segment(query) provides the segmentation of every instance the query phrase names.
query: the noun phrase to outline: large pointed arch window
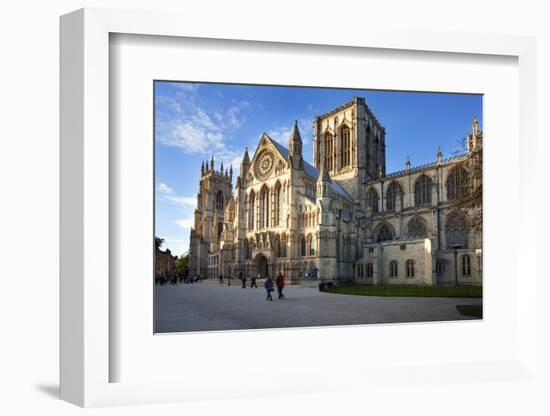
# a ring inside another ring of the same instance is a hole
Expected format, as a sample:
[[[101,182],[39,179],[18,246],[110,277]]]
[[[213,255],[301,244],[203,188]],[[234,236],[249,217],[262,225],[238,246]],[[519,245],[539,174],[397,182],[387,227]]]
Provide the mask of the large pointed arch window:
[[[379,205],[379,198],[378,193],[375,188],[370,188],[368,192],[367,193],[366,201],[368,209],[369,208],[370,208],[372,213],[376,213],[380,210],[378,209]]]
[[[407,229],[407,236],[411,238],[426,238],[428,235],[428,230],[427,223],[425,219],[419,216],[415,216],[408,222]]]
[[[282,188],[279,182],[277,182],[274,189],[273,201],[274,221],[273,226],[277,226],[281,225],[282,213]]]
[[[255,218],[256,200],[254,191],[253,190],[250,194],[249,198],[248,211],[248,229],[252,231],[255,227]]]
[[[281,257],[281,246],[280,237],[279,235],[275,235],[274,240],[274,245],[276,256],[277,257]]]
[[[447,178],[446,184],[447,194],[447,200],[456,200],[462,198],[466,192],[467,178],[467,174],[465,169],[461,166],[457,166],[451,170]]]
[[[341,167],[345,167],[351,165],[351,158],[350,154],[351,146],[351,131],[349,127],[345,126],[341,129],[341,144],[342,142],[341,151]]]
[[[375,237],[377,242],[381,242],[386,241],[393,240],[394,236],[393,230],[391,228],[387,223],[382,223],[379,227],[378,225],[377,231]]]
[[[333,171],[334,167],[334,137],[331,133],[327,132],[324,137],[324,141],[325,155],[327,164],[327,168],[329,171]]]
[[[421,205],[430,204],[432,200],[432,188],[433,184],[432,180],[428,176],[423,174],[417,180],[414,187],[415,199],[415,205]]]
[[[312,235],[309,235],[307,241],[307,246],[309,250],[309,256],[314,256],[315,254],[315,249],[314,240]]]
[[[302,256],[306,256],[306,241],[305,237],[301,237],[300,242],[300,255]]]
[[[446,245],[447,249],[464,248],[468,248],[468,242],[469,238],[468,227],[465,215],[457,210],[447,215],[445,222],[445,227]]]
[[[282,234],[279,241],[280,243],[280,257],[284,257],[283,258],[287,256],[287,239],[286,234]]]
[[[221,190],[216,193],[215,203],[217,211],[218,210],[223,210],[224,208],[224,199],[222,191]]]
[[[269,220],[270,208],[269,204],[270,198],[270,194],[269,189],[266,185],[261,189],[260,193],[259,208],[260,206],[259,216],[260,214],[259,223],[259,227],[260,229],[269,227],[270,222]]]
[[[392,182],[388,187],[386,194],[386,211],[394,211],[396,208],[398,198],[401,203],[401,207],[403,207],[403,190],[400,184],[396,182]]]

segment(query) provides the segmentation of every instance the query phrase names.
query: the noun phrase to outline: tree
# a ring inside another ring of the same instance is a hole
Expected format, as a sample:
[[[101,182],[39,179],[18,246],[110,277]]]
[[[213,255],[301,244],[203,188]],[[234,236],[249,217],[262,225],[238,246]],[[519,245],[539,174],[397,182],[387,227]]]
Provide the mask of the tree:
[[[177,260],[175,265],[175,269],[176,273],[183,275],[188,275],[189,271],[189,254],[188,252],[180,256]]]
[[[156,237],[155,235],[155,245],[156,249],[160,249],[160,248],[164,242],[165,240],[162,238]]]

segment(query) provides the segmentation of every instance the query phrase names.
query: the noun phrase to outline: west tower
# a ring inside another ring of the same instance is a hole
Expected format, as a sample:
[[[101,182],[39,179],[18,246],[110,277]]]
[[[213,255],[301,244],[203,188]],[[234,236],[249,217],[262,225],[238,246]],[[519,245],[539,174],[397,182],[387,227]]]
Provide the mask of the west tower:
[[[211,247],[216,245],[219,242],[224,230],[224,212],[232,197],[232,180],[233,172],[231,166],[229,170],[225,170],[222,163],[219,170],[215,170],[214,159],[213,157],[210,162],[203,162],[201,168],[201,175],[199,183],[199,191],[197,195],[197,207],[194,213],[194,226],[191,230],[190,245],[190,272],[194,274],[205,276],[207,268],[206,259],[207,253],[211,251]]]

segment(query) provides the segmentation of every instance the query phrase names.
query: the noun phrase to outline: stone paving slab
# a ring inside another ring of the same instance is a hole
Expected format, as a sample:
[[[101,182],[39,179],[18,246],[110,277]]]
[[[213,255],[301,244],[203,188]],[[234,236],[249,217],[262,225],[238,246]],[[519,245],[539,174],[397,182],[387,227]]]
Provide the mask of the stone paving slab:
[[[461,304],[481,305],[482,299],[477,298],[398,297],[378,297],[345,295],[320,292],[316,289],[296,286],[287,286],[284,291],[285,300],[277,300],[277,291],[273,292],[273,302],[266,301],[266,293],[263,287],[242,289],[237,281],[230,287],[211,282],[156,286],[157,332],[163,333],[168,332],[203,331],[320,326],[355,324],[413,322],[460,320],[476,319],[459,314],[455,306]]]

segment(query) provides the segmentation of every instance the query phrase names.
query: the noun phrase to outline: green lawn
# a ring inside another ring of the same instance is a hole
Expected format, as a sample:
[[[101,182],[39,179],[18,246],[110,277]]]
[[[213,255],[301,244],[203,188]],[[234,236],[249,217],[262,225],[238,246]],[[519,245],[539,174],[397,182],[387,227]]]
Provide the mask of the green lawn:
[[[481,319],[482,317],[482,305],[456,305],[456,309],[457,309],[459,313],[465,316],[468,316]]]
[[[324,292],[331,293],[355,295],[368,296],[383,296],[394,297],[399,296],[422,297],[459,297],[482,298],[482,286],[429,286],[407,285],[341,285],[324,290]]]

